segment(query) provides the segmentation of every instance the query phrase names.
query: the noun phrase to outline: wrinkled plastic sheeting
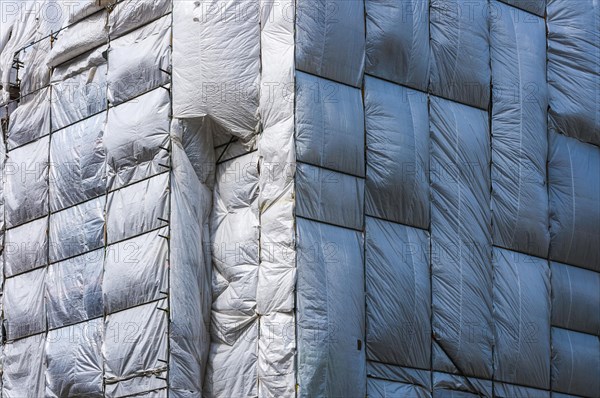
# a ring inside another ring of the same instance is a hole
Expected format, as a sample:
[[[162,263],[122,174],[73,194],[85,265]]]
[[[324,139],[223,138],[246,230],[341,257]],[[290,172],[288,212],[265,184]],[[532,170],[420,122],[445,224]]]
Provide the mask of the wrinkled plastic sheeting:
[[[296,68],[302,71],[356,87],[361,87],[364,69],[365,45],[364,0],[318,0],[309,2],[298,2],[296,6]]]
[[[365,396],[366,365],[365,350],[365,311],[363,250],[363,240],[360,232],[298,218],[297,223],[297,335],[298,353],[297,361],[298,395],[302,397],[331,396]]]
[[[296,214],[299,216],[340,226],[359,230],[363,228],[363,219],[362,212],[364,200],[364,179],[306,164],[298,163],[296,170]]]
[[[117,2],[112,9],[108,17],[108,27],[111,40],[123,35],[160,17],[171,11],[171,1],[167,0],[126,0]]]
[[[378,362],[368,361],[367,364],[367,377],[397,382],[407,384],[411,384],[422,388],[427,391],[431,391],[431,372],[428,370],[416,369],[404,367]]]
[[[104,305],[107,313],[111,313],[155,300],[164,297],[167,291],[167,270],[168,242],[166,238],[169,229],[163,228],[148,233],[110,246],[106,250],[106,259],[104,267],[102,290],[104,298]]]
[[[499,0],[505,3],[529,12],[535,14],[540,17],[544,17],[546,9],[546,0]],[[525,15],[524,17],[529,19],[529,20],[533,21],[533,18]],[[498,8],[491,8],[491,10],[495,12]]]
[[[372,218],[366,218],[366,270],[367,342],[367,357],[380,362],[424,369],[430,367],[431,328],[430,321],[431,315],[429,257],[429,237],[427,231]]]
[[[71,25],[101,10],[112,2],[112,0],[81,0],[77,1],[65,0],[59,0],[58,5],[60,5],[62,10],[67,10],[67,24]]]
[[[358,176],[364,176],[364,120],[361,90],[300,72],[296,76],[296,148],[297,160],[319,166]]]
[[[241,157],[219,164],[217,168],[211,219],[211,235],[213,268],[212,289],[211,346],[206,377],[205,392],[211,396],[238,396],[257,395],[257,366],[258,326],[256,310],[256,294],[259,259],[258,158],[257,153],[250,153]],[[240,378],[239,374],[247,374],[248,378]]]
[[[9,343],[3,346],[3,355],[2,396],[9,398],[19,398],[32,396],[37,397],[45,396],[45,373],[46,367],[44,359],[45,355],[44,353],[45,335],[37,335]]]
[[[542,390],[520,386],[504,383],[494,382],[494,396],[500,398],[513,398],[517,397],[522,398],[551,398],[550,392]],[[553,398],[559,398],[555,393],[551,393]]]
[[[103,196],[66,209],[50,215],[49,236],[50,245],[49,256],[50,262],[55,262],[63,259],[68,258],[102,247],[104,244],[104,211],[106,200]]]
[[[171,135],[172,139],[172,151],[171,198],[173,205],[171,215],[170,260],[172,264],[169,275],[170,291],[185,293],[170,295],[170,332],[169,385],[171,393],[175,396],[201,395],[204,384],[203,380],[210,343],[209,327],[211,312],[211,266],[210,233],[208,225],[212,206],[212,193],[209,185],[214,176],[214,168],[197,170],[190,159],[199,158],[204,162],[214,164],[214,154],[212,148],[212,136],[202,129],[197,121],[177,120],[172,123]],[[194,141],[197,145],[185,145]]]
[[[46,346],[46,361],[47,365],[46,376],[46,396],[54,398],[70,396],[103,397],[103,369],[102,352],[103,324],[101,318],[48,332]]]
[[[549,112],[550,118],[556,125],[561,133],[588,142],[600,145],[600,112],[598,108],[600,96],[600,4],[595,0],[573,1],[569,0],[548,0],[547,11],[548,43],[548,62]]]
[[[588,397],[595,397],[600,395],[600,362],[600,339],[596,336],[590,335],[559,328],[552,328],[552,388],[556,391]]]
[[[46,62],[49,67],[56,67],[87,52],[108,42],[108,30],[106,25],[107,17],[107,12],[99,12],[83,20],[60,31],[51,50],[48,52]]]
[[[466,398],[489,397],[493,397],[492,390],[493,392],[492,382],[487,380],[435,372],[433,375],[433,398]]]
[[[169,116],[170,108],[169,92],[163,88],[158,88],[131,101],[109,109],[104,140],[106,151],[108,178],[108,185],[110,189],[116,189],[169,170],[169,153],[168,149],[170,124]]]
[[[551,266],[552,272],[552,325],[600,336],[600,274],[589,270],[553,262]]]
[[[402,398],[406,397],[421,398],[430,398],[432,393],[416,385],[396,382],[392,381],[372,378],[367,378],[367,391],[368,397],[379,398]]]
[[[34,221],[6,231],[4,243],[4,273],[6,277],[16,275],[47,264],[48,260],[48,237],[47,233],[48,223],[48,218],[44,217]]]
[[[461,0],[431,0],[430,9],[431,61],[431,72],[430,89],[433,94],[469,105],[484,109],[488,109],[490,82],[489,45],[488,12],[488,0],[465,1]]]
[[[50,211],[57,211],[94,198],[104,194],[106,190],[106,173],[104,137],[106,114],[103,113],[84,120],[71,126],[53,133],[50,148]]]
[[[52,99],[51,103],[52,121],[52,130],[54,131],[102,111],[107,108],[106,91],[107,60],[104,56],[107,47],[101,47],[54,69],[52,77]]]
[[[48,137],[44,137],[34,142],[8,152],[4,170],[5,177],[4,190],[4,198],[7,227],[17,226],[45,215],[48,211],[48,157],[49,141]]]
[[[429,228],[430,219],[429,208],[429,149],[430,145],[429,132],[428,101],[426,94],[368,76],[365,80],[365,98],[367,157],[366,201],[365,210],[367,214],[397,222],[422,228]]]
[[[46,315],[44,303],[45,283],[46,270],[41,268],[5,280],[3,298],[4,324],[6,331],[6,336],[8,341],[46,331]]]
[[[600,271],[600,209],[600,177],[597,172],[600,168],[600,148],[551,131],[548,172],[550,205],[550,233],[551,239],[550,258],[564,263],[581,266],[596,271]]]
[[[168,351],[168,320],[166,300],[161,300],[108,315],[104,323],[104,338],[102,350],[104,356],[105,386],[106,396],[113,397],[128,395],[132,395],[166,386],[165,374],[167,369]]]
[[[259,241],[261,248],[256,297],[260,332],[258,344],[258,396],[294,396],[296,386],[296,344],[295,327],[296,323],[295,302],[296,263],[294,202],[295,188],[294,168],[296,159],[294,136],[294,108],[295,90],[281,89],[281,87],[295,87],[295,0],[275,1],[261,0],[261,56],[263,60],[277,59],[277,62],[263,62],[261,66],[261,86],[270,85],[274,82],[280,83],[275,90],[261,90],[259,109],[263,129],[258,138],[257,145],[263,171],[259,175],[259,187],[258,206],[260,210],[261,227]]]
[[[10,120],[7,138],[7,146],[9,150],[14,148],[32,142],[40,137],[50,133],[50,89],[43,89],[22,99],[21,103],[10,115]]]
[[[492,201],[494,233],[494,243],[502,247],[542,257],[547,257],[550,239],[548,228],[548,195],[546,183],[547,133],[547,95],[545,74],[546,70],[546,37],[544,20],[497,2],[495,8],[497,17],[491,20],[491,50],[494,105],[492,109]]]
[[[448,363],[457,366],[462,373],[470,376],[490,378],[492,374],[492,284],[491,257],[490,170],[490,148],[487,112],[432,96],[430,121],[432,138],[431,166],[432,196],[431,210],[433,334],[443,352],[434,351],[433,359],[435,370],[445,370]]]
[[[365,0],[366,16],[366,73],[427,92],[429,83],[430,50],[429,39],[429,2],[421,0]]]
[[[166,225],[169,213],[168,202],[168,184],[169,176],[167,172],[128,186],[108,194],[106,215],[107,229],[107,244],[120,241]]]
[[[36,37],[39,41],[34,42],[21,49],[16,56],[22,64],[18,70],[19,78],[19,89],[20,95],[26,95],[34,92],[48,85],[50,78],[50,69],[44,62],[46,57],[52,46],[50,38],[39,39]],[[42,33],[38,33],[38,36],[42,36]],[[42,16],[45,11],[41,11]]]
[[[52,264],[47,268],[46,285],[46,307],[49,328],[57,328],[91,319],[104,315],[103,306],[102,287],[104,256],[104,249],[99,249],[80,256]]]
[[[170,78],[170,54],[171,18],[167,16],[115,40],[111,41],[109,52],[110,63],[107,74],[108,88],[108,100],[113,104],[121,103],[129,99],[169,82]]]
[[[495,365],[494,378],[501,381],[545,389],[550,389],[550,271],[547,260],[494,247],[494,300],[495,350],[494,355]]]
[[[240,2],[233,0],[210,0],[201,2],[181,1],[174,2],[173,17],[173,114],[177,118],[210,117],[228,130],[231,134],[240,138],[247,143],[253,139],[259,123],[258,116],[260,72],[260,30],[259,7],[250,2]]]

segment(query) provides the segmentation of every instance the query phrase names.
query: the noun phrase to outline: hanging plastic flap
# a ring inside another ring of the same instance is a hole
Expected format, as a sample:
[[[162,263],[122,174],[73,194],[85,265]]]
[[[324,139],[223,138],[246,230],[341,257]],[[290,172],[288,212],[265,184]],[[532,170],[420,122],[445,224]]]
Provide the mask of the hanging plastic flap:
[[[103,327],[102,319],[96,319],[90,321],[48,332],[46,346],[46,361],[47,365],[46,376],[46,397],[58,398],[70,396],[103,397],[103,365],[101,347],[102,349]]]
[[[176,118],[210,117],[246,143],[255,135],[259,122],[257,115],[259,97],[260,73],[260,32],[259,7],[252,3],[240,3],[234,0],[209,0],[201,2],[174,1],[173,60],[173,113]]]
[[[296,76],[296,148],[297,160],[343,172],[359,176],[364,176],[364,117],[361,90],[300,72]]]
[[[542,257],[547,257],[550,239],[548,229],[548,196],[546,183],[547,141],[547,113],[546,66],[546,33],[544,20],[504,4],[495,3],[496,18],[491,19],[491,52],[494,105],[492,109],[492,198],[494,243],[499,246]]]
[[[171,199],[173,203],[171,219],[170,260],[169,289],[173,292],[182,292],[170,296],[170,307],[171,331],[170,335],[169,384],[171,395],[187,397],[197,396],[202,393],[210,340],[209,329],[212,299],[211,292],[211,276],[210,238],[208,225],[212,203],[212,193],[207,184],[214,169],[206,170],[195,169],[190,157],[213,163],[212,137],[201,129],[201,124],[196,121],[174,121],[172,125],[172,150],[173,172],[171,176]],[[184,142],[196,143],[185,147]]]
[[[108,47],[102,47],[87,54],[82,55],[72,61],[54,69],[52,77],[52,101],[51,105],[52,117],[52,130],[54,131],[102,111],[107,108],[106,91],[106,85],[107,61],[104,55]]]
[[[50,262],[54,262],[71,257],[102,247],[104,244],[104,215],[105,197],[103,196],[69,208],[60,212],[51,214],[50,219],[50,229],[49,233],[50,245],[49,256]]]
[[[168,221],[168,184],[169,176],[167,172],[126,187],[108,194],[107,207],[107,243],[113,243],[166,225]]]
[[[409,0],[400,2],[396,0],[365,0],[366,16],[366,73],[427,92],[429,83],[429,69],[430,55],[429,32],[429,3],[422,0]]]
[[[45,335],[36,335],[7,344],[3,346],[2,387],[2,396],[9,398],[36,397],[40,397],[44,396],[45,384],[45,370],[44,351]]]
[[[600,273],[595,272],[559,263],[552,262],[552,325],[600,336]]]
[[[296,215],[314,220],[321,221],[353,229],[362,230],[363,226],[364,179],[298,162],[296,169]]]
[[[170,123],[169,119],[170,105],[169,91],[163,88],[158,88],[134,100],[120,105],[109,110],[104,140],[107,160],[109,189],[116,189],[121,187],[168,170],[169,166],[169,155],[168,148]]]
[[[431,167],[431,180],[432,200],[431,211],[433,335],[448,360],[462,373],[469,376],[492,378],[492,301],[491,238],[490,189],[490,148],[487,112],[432,96],[430,121],[432,138]],[[434,350],[433,360],[436,370],[444,357]]]
[[[366,222],[366,259],[367,339],[368,359],[381,362],[424,369],[430,367],[431,326],[430,321],[431,315],[429,257],[429,237],[427,232],[406,226],[367,217]]]
[[[9,341],[42,332],[46,331],[46,316],[44,304],[46,270],[42,268],[10,278],[6,279],[4,283],[3,302],[4,320],[4,327],[6,331],[6,336]]]
[[[16,109],[10,115],[10,120],[7,137],[7,146],[9,150],[35,140],[50,133],[50,89],[43,89],[34,94],[30,94],[27,101],[22,101]]]
[[[546,9],[546,0],[499,0],[505,3],[509,4],[513,6],[530,12],[540,17],[544,17]],[[494,3],[492,1],[491,6],[491,11],[496,12],[497,8],[492,8]],[[526,15],[523,16],[529,19],[529,20],[533,20],[533,18]]]
[[[109,35],[112,40],[126,33],[146,24],[166,14],[171,11],[171,1],[167,0],[124,0],[115,4],[108,17],[108,21]]]
[[[596,271],[600,271],[600,209],[600,176],[598,172],[600,168],[600,148],[551,131],[548,172],[550,205],[550,234],[551,238],[550,259],[569,264],[576,265]]]
[[[544,389],[550,389],[550,271],[547,260],[494,247],[493,255],[494,259],[494,312],[495,350],[494,354],[495,368],[494,376],[496,380]]]
[[[50,211],[57,211],[94,198],[106,193],[106,181],[105,148],[103,142],[106,114],[100,114],[61,130],[53,134],[50,147]]]
[[[449,374],[435,372],[433,375],[433,398],[461,398],[492,397],[493,395],[492,381]]]
[[[363,246],[362,236],[360,232],[350,230],[303,219],[297,219],[297,264],[298,270],[297,293],[297,324],[298,354],[297,360],[298,396],[305,397],[328,396],[332,397],[365,396],[366,365],[365,350],[365,313]]]
[[[48,226],[48,218],[45,217],[6,231],[4,238],[4,275],[8,277],[28,271],[48,263],[48,236],[47,232]]]
[[[429,203],[429,150],[430,144],[429,133],[428,100],[426,94],[371,77],[365,77],[365,102],[367,153],[367,168],[365,213],[378,217],[405,224],[428,229],[430,224]]]
[[[37,141],[18,148],[7,153],[7,157],[4,167],[4,198],[7,227],[17,226],[45,215],[48,211],[48,152],[49,142],[48,137],[43,137]]]
[[[588,397],[596,397],[600,395],[600,355],[600,341],[598,337],[564,329],[552,327],[552,387],[555,391]]]
[[[163,228],[111,246],[106,249],[106,258],[102,286],[102,291],[104,299],[104,307],[107,313],[113,313],[117,311],[132,307],[164,297],[167,293],[168,243],[167,239],[168,229]]]
[[[596,0],[573,1],[569,0],[548,0],[547,10],[548,50],[549,115],[560,133],[588,142],[600,145],[600,113],[598,109],[600,86],[600,5]]]
[[[86,52],[103,45],[108,42],[108,30],[106,26],[107,12],[99,12],[79,22],[60,31],[51,50],[49,52],[46,61],[47,65],[52,68],[64,63]]]
[[[166,300],[160,300],[113,314],[107,316],[104,325],[104,338],[102,350],[104,357],[104,366],[106,389],[112,393],[106,395],[114,396],[131,395],[157,388],[142,377],[158,379],[167,367],[168,351],[167,338],[168,309]],[[157,379],[159,385],[167,383]]]
[[[364,0],[358,0],[348,1],[344,0],[318,0],[309,2],[297,2],[296,7],[296,69],[325,78],[357,87],[361,87],[364,69],[365,47]]]
[[[430,91],[436,95],[487,110],[489,104],[490,76],[489,38],[488,17],[488,0],[463,1],[459,0],[431,0],[430,8],[431,62],[431,68]]]
[[[46,283],[46,308],[49,328],[58,328],[66,325],[73,324],[103,315],[102,284],[102,278],[104,258],[104,249],[100,249],[49,266],[47,270]]]
[[[111,42],[108,54],[110,61],[107,75],[108,85],[108,100],[113,104],[119,104],[141,94],[149,91],[159,86],[167,84],[170,80],[170,55],[171,21],[170,16],[166,16],[151,24],[143,27]]]

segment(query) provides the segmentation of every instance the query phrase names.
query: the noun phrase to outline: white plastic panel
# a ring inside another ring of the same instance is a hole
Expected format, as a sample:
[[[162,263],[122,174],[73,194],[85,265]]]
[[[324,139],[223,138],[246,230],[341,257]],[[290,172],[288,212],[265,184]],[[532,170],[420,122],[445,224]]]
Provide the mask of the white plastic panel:
[[[46,315],[44,303],[45,289],[45,282],[46,268],[41,268],[27,273],[21,274],[5,280],[3,298],[4,324],[7,340],[12,340],[46,331]]]
[[[102,113],[75,124],[67,128],[55,132],[52,136],[50,152],[50,205],[51,211],[57,211],[65,208],[99,196],[106,192],[106,176],[105,153],[103,138],[105,127],[106,114]]]
[[[48,236],[47,232],[48,226],[48,218],[45,217],[6,231],[4,243],[4,275],[8,277],[28,271],[48,263]]]
[[[168,173],[164,173],[113,192],[108,195],[106,211],[107,229],[107,244],[123,240],[166,225],[168,218],[168,183],[169,177]]]
[[[45,335],[37,335],[6,344],[3,348],[2,396],[7,398],[38,397],[44,396],[45,384],[45,370],[44,351]]]
[[[49,261],[54,262],[71,257],[102,247],[104,243],[104,229],[105,225],[104,218],[105,197],[103,196],[96,199],[91,200],[51,215],[50,220],[49,240],[50,242]]]
[[[169,122],[170,104],[169,91],[163,88],[158,88],[130,102],[125,103],[109,110],[104,141],[106,148],[108,175],[108,184],[110,189],[115,189],[168,170],[169,164],[169,154],[167,149],[169,138],[170,120]]]
[[[170,59],[171,19],[169,15],[115,40],[112,40],[108,54],[110,61],[107,75],[108,87],[108,100],[113,104],[118,104],[166,83],[170,81]]]
[[[168,228],[162,228],[148,233],[107,247],[102,286],[102,291],[104,298],[104,308],[107,313],[111,313],[151,301],[163,297],[167,294],[168,244],[167,236]]]
[[[13,227],[35,219],[48,213],[48,157],[49,141],[47,136],[36,141],[8,152],[6,162],[4,166],[4,199],[7,227]]]
[[[10,120],[7,138],[7,146],[9,150],[35,140],[40,137],[50,133],[50,89],[42,89],[42,90],[21,99],[19,106],[10,115]]]

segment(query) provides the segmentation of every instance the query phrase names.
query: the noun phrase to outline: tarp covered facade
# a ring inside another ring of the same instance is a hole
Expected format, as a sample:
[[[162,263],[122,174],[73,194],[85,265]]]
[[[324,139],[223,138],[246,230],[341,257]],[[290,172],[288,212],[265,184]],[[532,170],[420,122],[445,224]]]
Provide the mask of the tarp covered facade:
[[[301,397],[600,397],[600,6],[596,0],[257,0],[240,2],[232,0],[56,0],[1,3],[0,70],[2,89],[1,195],[2,287],[2,396]]]

